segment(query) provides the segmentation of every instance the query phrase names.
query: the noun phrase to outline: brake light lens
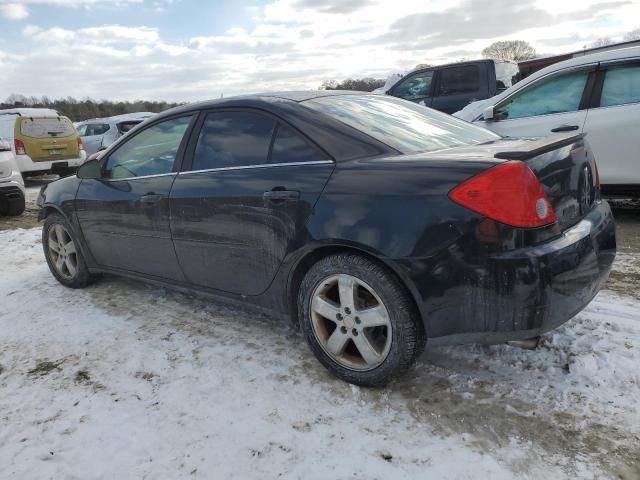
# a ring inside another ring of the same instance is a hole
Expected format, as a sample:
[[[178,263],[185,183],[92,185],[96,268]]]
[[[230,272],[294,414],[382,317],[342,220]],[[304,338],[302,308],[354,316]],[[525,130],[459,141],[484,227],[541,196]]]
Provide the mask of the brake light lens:
[[[520,228],[535,228],[555,223],[557,219],[552,206],[538,179],[531,169],[523,161],[510,161],[488,169],[467,180],[454,188],[449,193],[449,198],[456,203],[481,215],[507,225]]]
[[[77,137],[77,142],[79,150],[84,150],[84,147],[82,141],[80,137]]]
[[[20,140],[15,138],[14,142],[16,155],[24,155],[26,154],[25,147],[24,143]]]

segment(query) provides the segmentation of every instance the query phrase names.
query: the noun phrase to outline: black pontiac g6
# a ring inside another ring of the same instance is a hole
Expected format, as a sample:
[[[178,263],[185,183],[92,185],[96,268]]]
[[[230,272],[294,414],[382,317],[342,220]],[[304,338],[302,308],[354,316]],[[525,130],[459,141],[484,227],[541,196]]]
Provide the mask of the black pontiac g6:
[[[615,229],[609,205],[600,198],[598,171],[591,151],[583,136],[561,136],[538,139],[507,139],[444,114],[392,97],[350,93],[302,92],[238,97],[177,107],[142,123],[71,177],[48,184],[40,194],[44,255],[55,278],[72,288],[87,286],[101,271],[242,301],[292,318],[301,328],[316,357],[339,378],[364,386],[381,386],[413,364],[427,344],[475,342],[493,343],[534,337],[567,321],[590,302],[607,279],[615,254]]]

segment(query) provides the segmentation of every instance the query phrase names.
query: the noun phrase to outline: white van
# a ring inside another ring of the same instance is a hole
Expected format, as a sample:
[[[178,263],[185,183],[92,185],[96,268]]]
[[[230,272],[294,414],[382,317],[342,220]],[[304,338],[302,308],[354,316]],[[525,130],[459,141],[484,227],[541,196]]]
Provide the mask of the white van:
[[[72,123],[67,117],[59,115],[55,110],[31,108],[14,108],[16,109],[0,110],[0,136],[9,141],[13,151],[17,165],[23,176],[47,173],[57,173],[63,175],[74,174],[78,167],[84,163],[86,156],[80,137]]]

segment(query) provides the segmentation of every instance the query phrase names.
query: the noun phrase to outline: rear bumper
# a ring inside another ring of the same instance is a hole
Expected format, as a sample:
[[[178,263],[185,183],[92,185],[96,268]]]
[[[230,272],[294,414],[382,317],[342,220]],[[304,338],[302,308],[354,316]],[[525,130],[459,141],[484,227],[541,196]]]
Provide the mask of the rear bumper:
[[[22,180],[12,179],[9,176],[9,179],[0,179],[0,212],[5,210],[7,206],[15,204],[20,204],[24,205],[25,199],[25,188],[21,181]]]
[[[17,155],[15,156],[18,167],[21,172],[51,172],[57,169],[68,168],[77,168],[85,162],[86,158],[86,152],[82,151],[78,157],[67,159],[62,159],[58,161],[41,161],[35,162],[27,155]]]
[[[615,224],[608,204],[602,201],[581,221],[558,238],[540,245],[486,257],[482,265],[474,265],[462,276],[458,275],[456,284],[436,295],[424,299],[421,308],[431,344],[470,343],[496,343],[533,337],[561,325],[586,307],[603,286],[608,278],[616,253]],[[422,279],[429,281],[430,275]]]

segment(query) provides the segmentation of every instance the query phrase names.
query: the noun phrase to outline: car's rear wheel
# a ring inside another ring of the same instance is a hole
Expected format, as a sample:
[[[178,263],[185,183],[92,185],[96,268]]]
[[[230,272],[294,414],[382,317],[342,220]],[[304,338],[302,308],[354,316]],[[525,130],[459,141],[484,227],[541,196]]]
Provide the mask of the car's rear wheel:
[[[421,353],[426,342],[423,325],[409,296],[398,280],[381,265],[365,257],[355,254],[346,253],[332,255],[321,260],[308,271],[302,282],[298,299],[302,329],[312,350],[321,363],[338,377],[348,382],[363,386],[382,386],[408,369]]]
[[[89,272],[84,258],[76,240],[73,236],[73,230],[65,218],[61,214],[53,213],[46,218],[43,228],[42,240],[45,257],[51,272],[58,281],[69,288],[82,288],[91,283],[94,278]]]

